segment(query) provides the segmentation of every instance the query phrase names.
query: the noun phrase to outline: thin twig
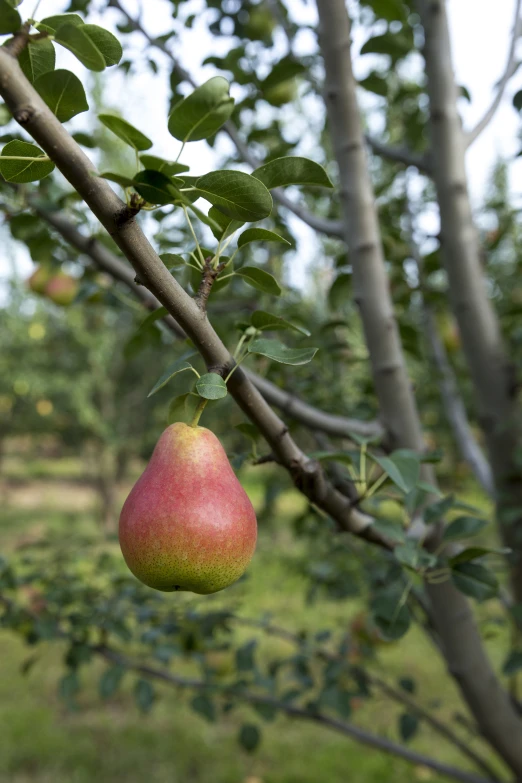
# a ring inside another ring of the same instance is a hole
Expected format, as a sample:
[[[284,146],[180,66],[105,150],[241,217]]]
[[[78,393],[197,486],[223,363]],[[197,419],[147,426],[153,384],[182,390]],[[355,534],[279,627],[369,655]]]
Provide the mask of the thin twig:
[[[355,725],[333,718],[318,711],[290,704],[269,696],[265,696],[237,689],[232,686],[221,686],[201,680],[185,678],[167,671],[138,663],[103,645],[90,648],[111,663],[130,669],[150,678],[159,680],[172,686],[202,691],[216,690],[225,696],[229,695],[247,703],[265,705],[280,711],[291,717],[299,718],[319,724],[334,730],[361,743],[406,760],[415,764],[425,766],[462,783],[494,783],[498,778],[484,778],[451,766],[382,737],[373,734]]]
[[[465,135],[465,141],[466,147],[471,146],[493,118],[501,102],[508,84],[513,75],[515,74],[520,64],[517,59],[516,52],[516,45],[518,40],[522,34],[522,21],[520,17],[522,5],[522,0],[516,0],[515,7],[515,12],[510,46],[505,70],[501,78],[496,86],[496,94],[491,104],[483,116],[477,123],[474,128]]]

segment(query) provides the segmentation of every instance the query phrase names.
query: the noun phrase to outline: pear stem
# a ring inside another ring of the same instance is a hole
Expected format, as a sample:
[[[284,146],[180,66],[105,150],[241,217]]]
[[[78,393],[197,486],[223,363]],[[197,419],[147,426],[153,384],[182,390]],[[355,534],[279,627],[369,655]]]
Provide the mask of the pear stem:
[[[208,399],[201,398],[192,420],[190,426],[197,427],[202,414],[208,402]]]

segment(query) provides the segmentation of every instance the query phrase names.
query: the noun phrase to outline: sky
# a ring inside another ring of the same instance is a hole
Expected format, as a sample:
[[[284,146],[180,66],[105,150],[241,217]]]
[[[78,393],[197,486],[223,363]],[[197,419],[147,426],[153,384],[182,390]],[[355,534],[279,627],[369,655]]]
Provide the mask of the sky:
[[[471,96],[471,104],[462,99],[460,108],[465,128],[471,128],[486,110],[494,96],[496,83],[503,73],[507,57],[516,0],[447,0],[453,48],[454,66],[458,83],[466,86]],[[120,109],[127,119],[156,141],[153,152],[169,158],[176,158],[180,146],[168,133],[166,126],[168,91],[167,71],[162,68],[157,76],[147,73],[133,84],[133,92],[130,96],[124,80],[118,73],[113,73],[111,87],[107,94],[114,106]],[[499,155],[512,159],[522,147],[519,137],[520,121],[511,104],[513,95],[522,87],[522,67],[511,81],[494,119],[468,152],[466,163],[473,206],[478,207],[483,199],[492,167]],[[196,24],[175,51],[180,61],[200,82],[213,75],[213,67],[200,68],[201,53],[216,45],[207,35],[196,17]],[[142,0],[144,26],[154,35],[168,31],[172,5],[166,0]],[[203,173],[213,168],[213,154],[204,141],[188,145],[181,160],[194,167],[194,173]],[[3,256],[0,260],[0,287],[12,270],[13,259],[22,277],[31,272],[32,265],[28,255],[22,251],[16,252],[14,259]],[[71,54],[58,47],[60,51],[58,65],[75,71],[85,81],[91,78]],[[38,14],[39,18],[64,11],[68,4],[67,0],[41,0]],[[313,3],[302,4],[300,0],[289,0],[291,12],[314,23],[315,11]],[[511,188],[515,197],[522,195],[522,158],[518,158],[511,167]],[[112,30],[121,17],[117,11],[111,9],[95,20]],[[86,129],[91,121],[86,113],[77,117],[68,125],[73,129]],[[356,75],[364,76],[368,66],[355,56]],[[121,0],[134,16],[140,0]],[[132,50],[143,50],[142,36],[135,35],[132,42]],[[302,51],[313,44],[310,35],[298,43]],[[21,10],[31,11],[35,0],[24,0]],[[355,39],[354,44],[355,53],[364,40]],[[193,0],[195,8],[201,7],[201,0]],[[522,38],[519,51],[522,60]],[[221,41],[217,45],[223,47],[225,43]]]

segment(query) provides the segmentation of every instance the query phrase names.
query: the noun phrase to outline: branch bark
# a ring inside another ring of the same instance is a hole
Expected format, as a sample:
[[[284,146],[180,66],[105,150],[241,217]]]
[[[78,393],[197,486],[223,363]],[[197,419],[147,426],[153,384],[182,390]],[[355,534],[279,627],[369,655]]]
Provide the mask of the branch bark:
[[[522,479],[517,457],[522,445],[522,427],[516,371],[505,351],[498,321],[487,292],[480,257],[478,240],[469,199],[464,161],[465,143],[457,108],[457,90],[452,67],[450,41],[445,0],[417,0],[425,35],[424,53],[428,82],[434,175],[440,212],[442,257],[449,281],[450,302],[462,337],[463,350],[470,369],[479,406],[480,421],[484,432],[495,482],[500,530],[505,542],[513,551],[512,580],[517,602],[522,603]]]
[[[34,138],[97,217],[134,268],[140,280],[169,311],[198,350],[209,368],[219,368],[224,375],[234,366],[234,360],[195,301],[186,293],[170,274],[142,232],[133,213],[117,196],[106,181],[97,175],[91,162],[53,114],[23,74],[17,61],[6,51],[0,49],[0,92],[16,121]],[[246,415],[259,429],[280,461],[289,472],[296,486],[315,504],[332,517],[342,529],[387,548],[394,545],[372,528],[371,519],[353,509],[349,501],[328,482],[319,464],[306,456],[293,441],[285,424],[272,410],[239,367],[229,379],[229,391]]]
[[[418,169],[422,173],[428,176],[432,174],[429,156],[417,154],[406,148],[393,146],[381,142],[369,134],[365,134],[365,140],[373,152],[379,156],[394,162],[400,163],[408,167],[412,166]]]

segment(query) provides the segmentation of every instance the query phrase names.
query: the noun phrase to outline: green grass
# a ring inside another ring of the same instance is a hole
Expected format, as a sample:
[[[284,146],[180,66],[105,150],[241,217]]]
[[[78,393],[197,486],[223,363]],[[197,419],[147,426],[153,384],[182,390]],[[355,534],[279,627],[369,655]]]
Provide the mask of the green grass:
[[[441,781],[440,777],[424,767],[417,767],[356,743],[323,727],[279,716],[272,724],[262,724],[263,742],[253,756],[240,749],[236,737],[242,722],[260,722],[251,708],[241,706],[212,725],[189,709],[190,694],[167,687],[158,687],[158,702],[147,717],[138,713],[132,696],[133,676],[128,674],[119,697],[108,703],[100,701],[96,684],[104,665],[98,661],[84,672],[78,712],[69,712],[57,696],[57,684],[63,673],[62,650],[56,643],[38,646],[39,659],[27,675],[21,674],[20,665],[33,652],[12,633],[0,632],[0,783],[220,783],[402,783],[406,781]],[[301,550],[290,534],[289,520],[302,509],[302,499],[289,489],[279,500],[271,529],[261,533],[258,551],[249,571],[249,578],[227,591],[226,600],[237,601],[242,615],[255,618],[269,611],[276,622],[293,630],[330,628],[344,630],[361,607],[358,601],[305,603],[305,579],[289,565]],[[88,534],[96,530],[94,497],[71,484],[73,469],[63,462],[64,472],[48,463],[45,483],[31,475],[22,490],[14,485],[4,498],[0,539],[0,551],[11,552],[21,543],[49,533],[67,535],[72,530]],[[450,721],[455,711],[465,712],[439,657],[420,630],[414,628],[402,643],[383,646],[374,665],[391,683],[406,675],[417,679],[419,702],[434,707],[438,716]],[[384,700],[371,699],[354,716],[355,723],[396,741],[398,708]],[[414,749],[465,767],[457,752],[424,727],[411,744]],[[487,642],[493,658],[499,665],[507,645],[503,630]],[[244,482],[256,505],[262,501],[262,489],[254,474],[248,472]],[[480,622],[485,622],[496,612],[494,604],[488,604]],[[9,468],[20,479],[20,464]],[[272,639],[273,649],[286,643]],[[248,639],[249,630],[240,631]]]

